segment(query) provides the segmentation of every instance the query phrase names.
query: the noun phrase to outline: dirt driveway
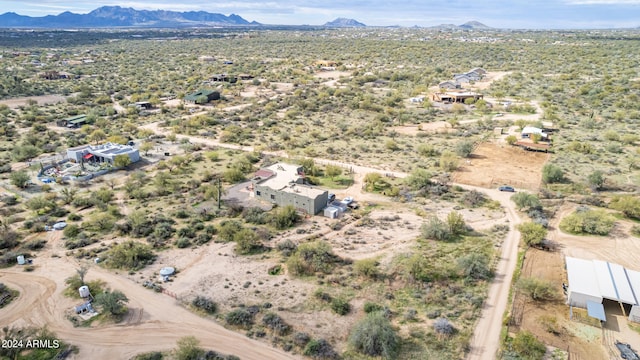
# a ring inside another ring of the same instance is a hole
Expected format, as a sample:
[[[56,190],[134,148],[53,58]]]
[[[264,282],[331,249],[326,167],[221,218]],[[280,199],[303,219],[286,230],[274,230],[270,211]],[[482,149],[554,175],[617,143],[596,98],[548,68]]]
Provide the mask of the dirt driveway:
[[[79,347],[80,352],[75,359],[128,359],[140,353],[174,348],[177,340],[183,337],[192,335],[199,339],[203,348],[210,349],[247,359],[264,360],[297,359],[298,357],[272,347],[265,343],[250,339],[243,334],[226,329],[213,321],[199,316],[178,305],[175,299],[149,290],[120,275],[92,265],[87,276],[88,280],[99,279],[104,280],[110,288],[122,291],[129,299],[129,306],[135,316],[131,316],[122,324],[100,326],[95,328],[73,327],[72,323],[66,318],[66,314],[76,302],[63,296],[64,280],[74,274],[79,265],[66,257],[53,257],[54,254],[61,254],[65,252],[60,239],[60,232],[48,232],[48,244],[50,248],[34,260],[35,270],[30,273],[24,273],[20,267],[0,270],[0,281],[20,292],[20,296],[8,306],[0,311],[0,323],[4,326],[46,326],[63,340]]]

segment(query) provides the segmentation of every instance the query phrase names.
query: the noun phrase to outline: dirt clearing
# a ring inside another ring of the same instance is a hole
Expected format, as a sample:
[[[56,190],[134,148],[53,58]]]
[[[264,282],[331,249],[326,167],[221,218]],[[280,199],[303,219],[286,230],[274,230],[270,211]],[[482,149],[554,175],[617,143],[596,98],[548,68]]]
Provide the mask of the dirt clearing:
[[[544,164],[549,159],[549,154],[526,151],[522,149],[505,145],[499,145],[492,143],[481,143],[474,151],[471,157],[461,163],[458,169],[454,174],[454,182],[490,188],[502,185],[509,185],[533,191],[539,187],[541,179],[541,170]]]
[[[66,102],[66,98],[64,96],[56,95],[46,95],[42,96],[37,96],[16,98],[4,100],[0,100],[0,104],[4,104],[12,109],[16,109],[21,106],[26,106],[29,100],[37,101],[38,105],[53,104],[64,102]]]

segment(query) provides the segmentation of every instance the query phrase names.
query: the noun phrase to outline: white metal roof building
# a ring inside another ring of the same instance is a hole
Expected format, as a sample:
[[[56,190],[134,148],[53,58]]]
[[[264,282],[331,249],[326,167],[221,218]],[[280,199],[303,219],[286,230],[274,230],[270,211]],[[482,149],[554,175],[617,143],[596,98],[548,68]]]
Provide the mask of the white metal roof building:
[[[589,302],[601,304],[604,299],[606,299],[633,306],[629,315],[630,320],[640,322],[640,305],[638,301],[640,294],[640,272],[627,269],[618,264],[597,260],[589,260],[566,257],[566,266],[569,284],[568,293],[568,301],[569,305],[587,309]]]

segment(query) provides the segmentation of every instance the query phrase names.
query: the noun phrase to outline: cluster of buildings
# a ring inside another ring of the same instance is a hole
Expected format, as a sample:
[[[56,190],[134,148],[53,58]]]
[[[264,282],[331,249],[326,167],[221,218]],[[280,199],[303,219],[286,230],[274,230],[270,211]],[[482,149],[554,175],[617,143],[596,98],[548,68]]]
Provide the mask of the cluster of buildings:
[[[476,101],[483,98],[483,95],[472,91],[463,89],[461,85],[481,80],[486,73],[486,70],[479,68],[475,68],[465,73],[459,74],[454,74],[453,80],[444,81],[438,84],[441,91],[432,94],[432,100],[434,101],[448,103],[463,103],[468,99],[472,99]]]
[[[438,84],[441,89],[461,89],[463,84],[467,84],[473,82],[481,80],[487,72],[482,68],[475,68],[467,72],[459,74],[454,74],[453,79],[444,81]]]

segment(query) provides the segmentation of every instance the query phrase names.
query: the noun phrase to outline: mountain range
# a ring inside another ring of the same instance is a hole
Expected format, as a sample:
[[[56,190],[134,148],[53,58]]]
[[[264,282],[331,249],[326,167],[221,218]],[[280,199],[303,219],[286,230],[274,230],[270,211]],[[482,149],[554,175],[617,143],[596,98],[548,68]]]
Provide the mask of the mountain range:
[[[257,26],[264,25],[254,21],[250,22],[238,15],[233,14],[226,16],[222,14],[197,11],[182,12],[159,10],[139,10],[117,6],[104,6],[85,14],[78,14],[67,11],[57,15],[49,15],[41,17],[34,17],[19,15],[13,12],[8,12],[0,15],[0,28],[86,28],[133,27],[155,27],[165,28],[188,27],[221,26]],[[476,21],[471,21],[461,25],[445,24],[433,27],[439,29],[456,30],[471,30],[492,29],[489,27]],[[353,19],[343,18],[336,18],[335,20],[325,23],[323,27],[365,27],[366,25]]]
[[[10,12],[0,15],[0,27],[31,27],[54,28],[118,27],[182,27],[205,26],[234,26],[261,25],[256,22],[249,22],[238,15],[232,14],[228,16],[217,13],[210,13],[203,11],[180,12],[160,10],[136,10],[132,8],[125,8],[118,6],[104,6],[94,10],[87,14],[77,14],[66,11],[58,15],[49,15],[41,17],[29,17]]]

